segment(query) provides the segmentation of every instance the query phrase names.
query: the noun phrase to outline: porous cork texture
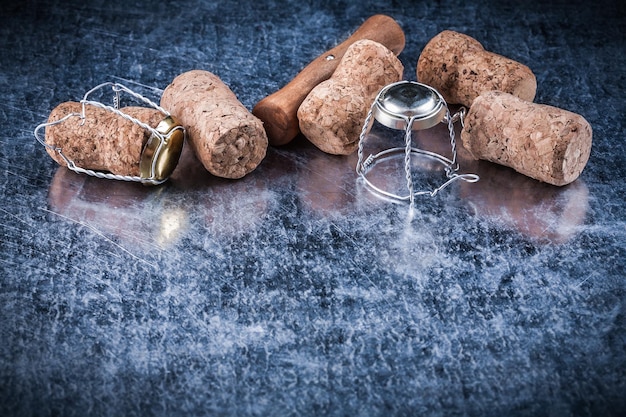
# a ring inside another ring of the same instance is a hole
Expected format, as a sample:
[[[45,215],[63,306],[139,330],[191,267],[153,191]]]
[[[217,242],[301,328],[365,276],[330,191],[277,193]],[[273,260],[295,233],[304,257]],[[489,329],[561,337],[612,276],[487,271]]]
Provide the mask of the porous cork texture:
[[[217,76],[207,71],[193,70],[177,76],[165,90],[161,99],[161,106],[173,114],[185,128],[188,140],[195,154],[202,163],[207,171],[216,176],[225,178],[236,179],[243,177],[255,169],[265,157],[268,145],[268,140],[262,122],[245,108],[226,84]]]
[[[430,40],[424,48],[418,60],[417,67],[417,78],[419,82],[427,84],[438,90],[449,104],[461,104],[470,108],[475,98],[485,91],[499,91],[506,92],[528,101],[533,101],[536,93],[537,85],[536,78],[530,68],[523,64],[495,53],[487,51],[477,40],[464,34],[449,30],[445,30]]]
[[[98,171],[103,171],[125,176],[139,176],[141,154],[144,147],[151,135],[150,131],[110,111],[87,104],[85,108],[85,119],[78,116],[71,117],[60,123],[46,127],[45,142],[52,147],[61,149],[62,153],[78,167]],[[156,109],[130,106],[119,109],[124,113],[152,127],[156,127],[160,121],[164,119],[164,115]],[[82,104],[77,102],[63,102],[53,109],[48,119],[48,123],[55,122],[72,113],[79,114],[84,110]],[[46,148],[49,155],[60,165],[66,166],[66,162],[55,150]]]
[[[507,166],[534,179],[558,186],[566,185],[577,179],[583,170],[589,158],[592,144],[592,128],[582,116],[572,112],[551,106],[527,102],[510,94],[501,92],[487,92],[476,98],[465,119],[461,137],[463,145],[476,159],[481,159]]]
[[[378,92],[385,86],[402,79],[404,67],[394,53],[381,44],[370,40],[359,40],[349,47],[331,78],[317,85],[310,93],[298,109],[298,115],[300,130],[314,145],[324,152],[337,155],[348,155],[356,151],[361,129],[368,112]]]

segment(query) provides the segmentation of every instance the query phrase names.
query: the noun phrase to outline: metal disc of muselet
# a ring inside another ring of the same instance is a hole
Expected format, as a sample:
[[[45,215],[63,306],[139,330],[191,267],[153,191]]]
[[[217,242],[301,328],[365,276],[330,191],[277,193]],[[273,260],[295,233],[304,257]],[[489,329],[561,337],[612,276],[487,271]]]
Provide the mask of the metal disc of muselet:
[[[375,119],[382,124],[390,128],[405,130],[412,119],[411,130],[420,130],[427,129],[436,125],[444,119],[447,112],[447,106],[442,96],[432,87],[414,81],[403,81],[385,86],[377,96],[373,112]]]
[[[156,130],[164,136],[163,141],[154,134],[150,137],[141,154],[140,167],[141,178],[145,180],[153,180],[159,182],[165,181],[171,174],[177,165],[181,154],[184,141],[184,129],[173,116],[168,116],[157,125]]]

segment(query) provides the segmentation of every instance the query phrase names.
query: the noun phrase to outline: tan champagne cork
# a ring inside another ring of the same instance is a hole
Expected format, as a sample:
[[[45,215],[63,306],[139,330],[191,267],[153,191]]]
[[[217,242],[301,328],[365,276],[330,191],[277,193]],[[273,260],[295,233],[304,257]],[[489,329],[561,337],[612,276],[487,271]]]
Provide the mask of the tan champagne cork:
[[[261,121],[250,113],[239,101],[233,92],[215,75],[209,72],[200,70],[193,70],[177,76],[162,94],[161,106],[173,114],[186,129],[189,142],[197,157],[208,171],[215,176],[234,179],[241,178],[255,169],[265,157],[268,144],[267,137]]]
[[[463,145],[476,159],[486,160],[510,167],[519,172],[537,180],[559,186],[565,185],[577,179],[583,170],[590,156],[592,141],[592,128],[582,116],[569,111],[547,105],[531,103],[504,92],[486,92],[476,98],[465,119],[461,137]]]
[[[535,74],[526,66],[506,57],[485,50],[479,42],[471,37],[454,31],[447,30],[442,32],[429,41],[420,55],[417,65],[417,77],[420,82],[430,85],[439,91],[447,102],[451,104],[461,104],[468,107],[472,105],[473,100],[483,92],[496,90],[506,92],[528,101],[534,101],[537,86]]]
[[[347,39],[335,47],[325,52],[313,60],[286,85],[279,90],[264,98],[255,105],[252,112],[263,121],[271,145],[283,145],[294,139],[300,132],[297,111],[301,104],[314,87],[331,77],[348,48],[358,40],[369,39],[381,43],[398,55],[405,47],[405,38],[403,30],[393,18],[385,15],[374,15],[369,18]]]
[[[74,162],[76,166],[97,171],[107,171],[113,174],[127,176],[140,176],[140,163],[142,151],[151,135],[150,131],[105,109],[85,104],[85,118],[71,117],[60,123],[48,126],[45,135],[45,143],[54,148],[59,148],[68,159]],[[163,118],[163,114],[157,110],[151,108],[137,107],[126,107],[119,110],[152,127],[156,127]],[[48,119],[48,124],[57,121],[70,114],[80,114],[83,109],[82,104],[77,102],[66,102],[58,105],[51,113]],[[65,166],[66,162],[55,150],[46,147],[48,154],[61,165]]]
[[[380,89],[386,85],[399,81],[403,74],[403,66],[394,53],[381,44],[370,40],[360,40],[350,46],[331,77],[314,88],[299,107],[298,114],[300,130],[313,144],[326,153],[340,155],[349,155],[357,149],[360,131],[369,110]]]

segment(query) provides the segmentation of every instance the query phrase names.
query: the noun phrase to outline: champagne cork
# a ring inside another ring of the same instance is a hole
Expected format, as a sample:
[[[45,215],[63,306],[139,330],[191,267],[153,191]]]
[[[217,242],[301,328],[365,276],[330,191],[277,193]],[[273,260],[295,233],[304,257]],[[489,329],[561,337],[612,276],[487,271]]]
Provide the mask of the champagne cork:
[[[78,167],[99,171],[106,171],[116,175],[129,176],[139,176],[142,152],[151,135],[150,131],[116,114],[102,108],[90,105],[85,105],[85,118],[77,117],[71,117],[60,123],[51,125],[46,128],[45,141],[51,148],[46,147],[48,154],[60,165],[67,166],[66,162],[53,148],[60,148],[63,154]],[[156,109],[140,107],[125,107],[120,110],[130,116],[152,127],[156,128],[165,116]],[[58,105],[51,113],[48,119],[48,123],[55,122],[70,114],[80,114],[83,109],[83,104],[76,102],[66,102]]]
[[[535,96],[537,87],[536,78],[530,68],[518,62],[492,52],[486,51],[478,41],[467,35],[447,30],[442,32],[429,41],[420,55],[417,65],[417,77],[420,82],[427,84],[438,90],[449,104],[461,104],[467,107],[471,106],[474,99],[483,92],[496,90],[506,92],[528,101],[533,101]]]
[[[490,161],[512,168],[518,172],[540,181],[559,186],[568,184],[577,179],[583,170],[590,156],[592,141],[592,128],[582,116],[566,110],[542,104],[531,103],[507,93],[494,91],[484,93],[475,99],[466,117],[461,135],[462,144],[475,158]]]
[[[370,17],[350,36],[343,42],[314,59],[286,85],[279,90],[264,98],[255,105],[252,112],[263,121],[271,145],[277,146],[287,144],[300,133],[297,111],[304,100],[314,87],[331,77],[348,48],[354,43],[363,39],[369,39],[380,43],[398,55],[405,47],[405,38],[403,30],[394,19],[388,16],[379,14]]]
[[[196,155],[207,171],[216,176],[225,178],[236,179],[243,177],[255,169],[265,157],[268,144],[267,137],[261,121],[250,113],[239,101],[233,92],[215,75],[207,71],[193,70],[177,76],[162,94],[161,106],[172,113],[186,129],[189,142]]]
[[[326,153],[340,155],[348,155],[356,151],[360,132],[368,112],[380,89],[386,85],[399,81],[403,74],[403,65],[394,53],[381,44],[370,40],[360,40],[350,46],[331,77],[314,88],[302,103],[297,114],[301,131],[313,144]]]

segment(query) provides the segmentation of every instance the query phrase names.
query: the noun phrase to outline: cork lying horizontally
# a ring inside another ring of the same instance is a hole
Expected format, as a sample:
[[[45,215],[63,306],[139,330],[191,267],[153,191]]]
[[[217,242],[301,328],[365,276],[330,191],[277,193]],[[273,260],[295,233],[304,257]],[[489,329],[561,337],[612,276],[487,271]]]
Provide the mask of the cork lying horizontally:
[[[142,150],[151,135],[150,131],[107,110],[90,105],[85,105],[85,118],[71,117],[60,123],[48,126],[45,133],[45,142],[53,148],[60,148],[63,154],[78,167],[98,171],[106,171],[116,175],[131,176],[140,176],[140,163]],[[120,110],[130,116],[152,127],[156,127],[163,118],[163,114],[157,110],[151,108],[137,107],[125,107]],[[48,119],[48,123],[57,121],[72,113],[79,114],[84,110],[82,104],[77,102],[66,102],[58,105],[51,113]],[[65,166],[66,162],[54,149],[46,148],[49,155],[58,163]]]
[[[305,136],[321,150],[329,154],[346,155],[353,153],[357,149],[360,131],[369,110],[379,90],[386,85],[400,80],[403,75],[403,65],[394,53],[381,44],[370,40],[360,40],[351,45],[345,54],[331,78],[317,85],[309,94],[298,109],[299,128]]]
[[[492,52],[486,51],[478,41],[467,35],[448,30],[442,32],[429,41],[420,55],[417,65],[417,77],[420,82],[427,84],[438,90],[449,104],[461,104],[470,108],[474,99],[483,92],[496,90],[506,92],[528,101],[533,101],[535,96],[537,87],[536,78],[530,68],[518,62]]]
[[[559,186],[565,185],[577,179],[583,170],[589,158],[592,144],[592,128],[582,116],[556,107],[528,102],[507,93],[499,92],[486,92],[475,99],[465,119],[461,137],[463,145],[475,158],[486,160],[510,167],[521,173],[540,181]]]
[[[234,179],[241,178],[255,169],[265,157],[268,144],[267,137],[261,121],[250,113],[239,101],[233,92],[215,75],[206,71],[194,70],[179,75],[165,90],[161,99],[161,106],[173,114],[185,128],[187,133],[189,142],[197,157],[208,171],[215,176]]]

